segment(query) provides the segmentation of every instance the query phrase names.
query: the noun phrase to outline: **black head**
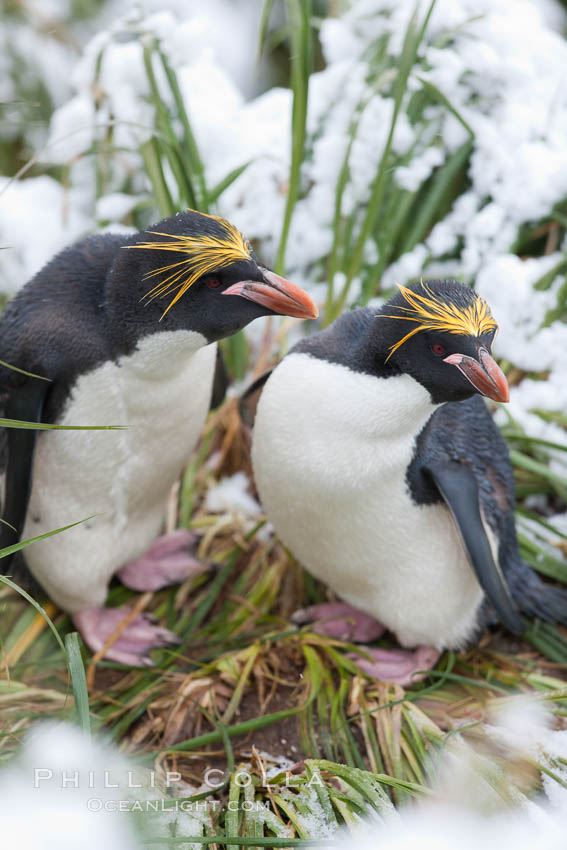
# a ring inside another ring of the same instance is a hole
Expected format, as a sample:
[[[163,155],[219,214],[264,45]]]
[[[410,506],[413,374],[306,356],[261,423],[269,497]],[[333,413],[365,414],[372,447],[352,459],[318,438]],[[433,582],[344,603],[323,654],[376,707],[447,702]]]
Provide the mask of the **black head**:
[[[162,330],[196,330],[210,342],[232,335],[260,316],[275,314],[314,319],[318,314],[313,301],[303,290],[261,265],[249,244],[232,224],[223,219],[189,210],[164,220],[129,239],[113,268],[107,292],[113,318],[140,334]]]
[[[459,401],[478,393],[500,402],[508,402],[508,385],[504,375],[491,356],[491,346],[498,326],[492,317],[487,303],[470,288],[454,280],[421,282],[410,287],[399,287],[399,292],[380,311],[375,320],[373,335],[380,340],[381,365],[385,370],[409,374],[429,391],[434,402]]]

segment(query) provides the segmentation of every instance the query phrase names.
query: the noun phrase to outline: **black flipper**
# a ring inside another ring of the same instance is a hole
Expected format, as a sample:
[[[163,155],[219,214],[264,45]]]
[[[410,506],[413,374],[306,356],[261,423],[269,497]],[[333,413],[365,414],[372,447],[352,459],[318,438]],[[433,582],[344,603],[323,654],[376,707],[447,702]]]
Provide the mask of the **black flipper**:
[[[9,428],[7,437],[8,455],[5,486],[5,501],[1,515],[4,522],[0,524],[0,549],[19,542],[22,533],[31,491],[34,454],[39,430]],[[40,423],[45,397],[50,385],[47,381],[31,378],[13,391],[7,402],[4,413],[6,418]],[[6,569],[10,556],[2,560],[2,570]]]
[[[455,520],[463,541],[470,563],[480,584],[504,625],[514,633],[521,634],[526,630],[499,565],[495,563],[480,512],[478,484],[474,474],[468,467],[458,462],[449,460],[429,461],[425,468],[432,477]]]
[[[220,345],[217,345],[216,360],[210,409],[212,410],[221,405],[225,398],[228,387],[230,383],[230,379],[222,351]]]
[[[264,385],[274,370],[270,368],[260,375],[247,389],[239,399],[238,408],[241,419],[244,425],[253,428],[257,407],[261,394]]]

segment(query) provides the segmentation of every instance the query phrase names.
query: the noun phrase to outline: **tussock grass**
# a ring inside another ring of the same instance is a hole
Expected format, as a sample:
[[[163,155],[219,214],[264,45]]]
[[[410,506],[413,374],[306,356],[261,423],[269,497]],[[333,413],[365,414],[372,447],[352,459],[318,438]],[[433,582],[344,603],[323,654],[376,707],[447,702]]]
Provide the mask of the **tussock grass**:
[[[190,801],[212,796],[222,804],[214,815],[203,816],[198,836],[152,837],[149,844],[197,843],[236,846],[311,846],[314,824],[322,836],[370,811],[387,818],[393,805],[426,796],[435,777],[435,755],[461,741],[472,752],[490,751],[490,782],[507,803],[517,789],[536,794],[541,784],[540,769],[551,770],[526,758],[513,768],[502,754],[490,749],[484,728],[491,711],[525,693],[550,707],[559,725],[566,712],[567,637],[563,629],[538,622],[531,624],[523,644],[497,630],[465,654],[446,653],[435,671],[410,689],[368,680],[346,656],[351,646],[289,623],[294,609],[326,599],[325,589],[306,574],[274,538],[263,534],[265,518],[258,515],[252,523],[230,514],[210,514],[203,508],[207,488],[221,477],[243,468],[250,471],[247,436],[238,419],[233,399],[210,416],[206,431],[174,495],[169,527],[191,527],[201,535],[198,555],[215,565],[211,572],[181,586],[146,596],[147,609],[182,639],[179,648],[155,651],[155,668],[139,670],[88,657],[67,617],[50,603],[33,600],[8,577],[1,579],[0,760],[8,761],[32,723],[46,717],[76,721],[87,734],[108,734],[141,763],[178,771],[195,790]],[[330,323],[347,304],[353,281],[361,279],[361,304],[380,291],[380,278],[386,266],[419,243],[445,214],[466,183],[473,132],[440,90],[422,78],[420,90],[407,90],[434,3],[410,16],[399,57],[394,62],[382,44],[376,44],[370,68],[374,92],[392,95],[394,106],[387,141],[364,209],[343,213],[353,144],[368,99],[355,106],[335,193],[332,244],[323,274],[327,284],[323,323]],[[153,134],[138,150],[152,186],[156,213],[166,216],[188,206],[215,213],[217,200],[249,165],[245,161],[214,186],[208,186],[203,162],[175,73],[157,41],[145,36],[143,59],[156,119]],[[525,500],[536,494],[559,513],[567,501],[567,479],[551,461],[565,453],[565,446],[528,436],[512,419],[503,427],[516,473],[519,536],[523,558],[547,578],[567,583],[567,538]],[[284,218],[275,267],[283,273],[294,206],[305,191],[301,169],[311,145],[306,126],[313,44],[311,3],[287,0],[285,38],[289,39],[293,96],[292,153]],[[391,142],[401,112],[428,131],[427,106],[439,103],[463,125],[469,137],[414,193],[401,189],[394,180],[394,169],[412,159],[395,155]],[[548,221],[523,229],[514,248],[519,254],[544,236],[550,253],[567,221],[567,211],[559,205]],[[223,344],[232,376],[242,378],[251,365],[245,336],[240,334]],[[112,121],[106,143],[92,152],[101,196],[112,155]],[[204,768],[210,764],[226,772],[223,782],[212,791],[201,786]],[[280,330],[261,350],[258,361],[268,366],[274,347],[286,348],[286,330]],[[117,583],[110,591],[109,605],[121,605],[140,598]],[[567,288],[562,286],[546,322],[566,316]],[[564,258],[534,286],[545,291],[567,268]],[[227,802],[270,802],[271,809],[231,812]],[[564,411],[536,411],[541,418],[567,428]],[[512,384],[526,377],[510,364],[502,364]],[[378,245],[378,260],[369,261],[364,250],[369,239]],[[248,770],[252,783],[241,788],[236,777],[239,766]],[[278,769],[279,754],[297,764],[288,772]],[[264,36],[272,3],[267,1],[261,27]],[[5,427],[28,427],[28,423],[0,422]]]

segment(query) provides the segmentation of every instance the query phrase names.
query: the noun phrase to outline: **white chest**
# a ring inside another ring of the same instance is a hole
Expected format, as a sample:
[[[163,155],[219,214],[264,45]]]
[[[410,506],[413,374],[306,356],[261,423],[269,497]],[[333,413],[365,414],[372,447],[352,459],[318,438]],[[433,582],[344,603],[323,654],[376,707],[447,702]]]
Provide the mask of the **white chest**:
[[[482,593],[466,557],[449,511],[442,505],[416,506],[410,496],[404,475],[414,451],[415,439],[434,410],[428,392],[408,376],[380,379],[302,354],[291,354],[278,366],[262,393],[255,424],[253,450],[254,473],[264,507],[282,539],[308,570],[327,583],[339,596],[382,621],[404,645],[429,644],[440,647],[462,645],[473,630]]]
[[[59,424],[88,425],[127,425],[123,431],[46,431],[39,436],[34,466],[34,479],[24,536],[33,536],[95,514],[91,521],[26,549],[27,564],[55,601],[70,610],[104,601],[108,579],[123,563],[140,555],[160,532],[168,493],[200,436],[210,403],[217,345],[207,345],[203,335],[188,331],[162,332],[143,339],[134,353],[114,363],[108,363],[78,378]]]

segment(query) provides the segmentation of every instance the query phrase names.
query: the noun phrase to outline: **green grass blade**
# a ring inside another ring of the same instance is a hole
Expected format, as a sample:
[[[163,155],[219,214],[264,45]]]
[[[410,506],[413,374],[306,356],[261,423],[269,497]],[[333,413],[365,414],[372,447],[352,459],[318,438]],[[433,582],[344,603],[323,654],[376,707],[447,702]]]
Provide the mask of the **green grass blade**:
[[[173,215],[176,209],[164,176],[157,139],[155,136],[143,143],[140,147],[140,151],[143,159],[146,172],[152,184],[158,207],[162,216],[167,217]]]
[[[191,167],[191,172],[195,175],[198,186],[198,192],[193,191],[195,199],[195,207],[203,212],[208,213],[211,199],[208,193],[205,176],[205,171],[196,140],[192,129],[176,74],[171,67],[164,53],[160,49],[159,54],[174,100],[183,131],[184,152],[186,157],[187,165]]]
[[[96,515],[91,516],[76,522],[64,526],[37,536],[0,549],[0,558],[6,557],[16,552],[21,550],[34,543],[60,533],[90,520]],[[3,581],[14,589],[26,596],[29,602],[33,600],[22,590],[5,576],[0,576],[0,581]]]
[[[288,191],[281,234],[276,258],[275,269],[278,274],[283,274],[285,270],[285,253],[292,215],[299,193],[300,171],[303,158],[305,144],[309,81],[312,65],[311,30],[311,0],[286,0],[285,5],[290,27],[291,49],[291,80],[293,93],[291,161]]]
[[[242,381],[245,377],[248,366],[249,354],[249,343],[243,330],[221,341],[221,346],[227,368],[232,379],[238,381]]]
[[[6,362],[6,361],[0,359],[0,365],[11,370],[29,377],[44,381],[51,382],[51,379],[22,369]]]
[[[208,196],[209,203],[215,202],[222,194],[227,189],[228,189],[249,166],[254,160],[251,159],[231,171],[209,191]]]
[[[258,35],[257,59],[259,61],[264,48],[265,41],[271,12],[274,4],[274,0],[265,0],[262,10]]]
[[[563,635],[556,626],[538,620],[528,624],[524,637],[527,641],[546,657],[553,662],[567,665],[567,641]]]
[[[532,284],[533,289],[540,291],[545,291],[549,289],[558,275],[566,271],[567,271],[567,255],[565,255],[548,271]]]
[[[446,96],[431,82],[421,77],[418,77],[426,92],[435,99],[442,103],[445,107],[459,122],[471,137],[474,137],[474,131],[458,110],[454,107]]]
[[[229,791],[229,803],[225,817],[225,829],[229,835],[238,835],[239,821],[240,798],[241,786],[237,780],[238,774],[235,774],[231,777]],[[227,844],[227,850],[236,850],[237,845],[233,844]]]
[[[421,200],[411,228],[400,251],[401,254],[407,252],[424,239],[439,214],[439,209],[445,206],[447,199],[453,192],[453,185],[458,174],[463,171],[466,167],[473,148],[473,140],[468,140],[451,155],[433,178],[427,196]],[[376,283],[375,275],[371,275],[369,286],[374,288]]]
[[[348,129],[348,141],[343,161],[339,173],[335,190],[333,225],[333,241],[327,269],[327,295],[325,307],[324,322],[325,326],[331,322],[335,314],[333,310],[334,296],[334,279],[338,268],[339,258],[339,247],[341,231],[342,207],[344,194],[350,175],[349,163],[353,144],[362,115],[371,98],[367,96],[362,103],[358,103]]]
[[[243,734],[253,731],[278,722],[283,719],[293,716],[299,712],[300,708],[297,707],[276,712],[226,727],[226,733],[232,736]],[[183,752],[201,748],[217,742],[221,740],[223,736],[220,729],[212,731],[163,749],[162,753],[182,751]]]
[[[0,418],[0,427],[29,430],[72,430],[89,431],[112,430],[126,430],[128,426],[120,425],[98,426],[84,426],[58,425],[2,418]]]
[[[89,705],[89,698],[83,661],[81,653],[80,642],[79,636],[77,632],[71,632],[65,636],[65,644],[67,652],[68,661],[75,701],[75,707],[79,724],[85,733],[90,734],[91,729]]]
[[[155,45],[144,47],[143,54],[144,65],[150,88],[152,100],[155,108],[156,122],[159,134],[156,138],[156,144],[161,145],[162,153],[168,162],[177,185],[179,195],[177,207],[188,205],[196,208],[198,204],[190,178],[184,168],[184,158],[180,155],[178,142],[173,129],[168,111],[158,86],[153,66],[153,57],[155,53]]]
[[[514,466],[520,469],[535,473],[538,476],[549,483],[566,504],[567,502],[567,480],[551,470],[548,466],[529,457],[515,450],[510,450],[510,458]]]
[[[0,583],[5,584],[13,590],[18,593],[29,602],[44,619],[54,636],[62,651],[66,655],[66,650],[62,640],[54,624],[41,605],[34,600],[28,593],[6,576],[0,575]],[[2,556],[1,551],[0,556]]]

